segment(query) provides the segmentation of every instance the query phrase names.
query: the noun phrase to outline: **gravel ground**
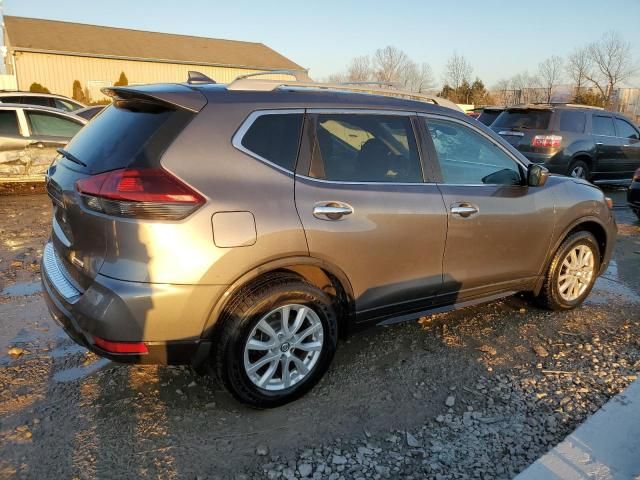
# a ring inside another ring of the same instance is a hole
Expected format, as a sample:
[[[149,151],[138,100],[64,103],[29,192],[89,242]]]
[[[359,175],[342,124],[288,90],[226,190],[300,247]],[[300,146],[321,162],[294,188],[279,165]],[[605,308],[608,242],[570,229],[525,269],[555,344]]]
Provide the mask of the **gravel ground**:
[[[37,286],[39,272],[36,261],[48,231],[49,204],[43,195],[0,197],[0,478],[331,478],[511,478],[571,432],[582,421],[635,379],[640,367],[640,228],[628,209],[616,209],[620,231],[613,264],[582,308],[562,314],[540,310],[518,297],[385,328],[373,329],[341,342],[332,370],[308,396],[292,404],[270,411],[253,411],[234,402],[214,380],[197,376],[186,368],[123,366],[103,360],[72,343],[50,319]],[[618,204],[622,202],[621,192],[612,192]]]

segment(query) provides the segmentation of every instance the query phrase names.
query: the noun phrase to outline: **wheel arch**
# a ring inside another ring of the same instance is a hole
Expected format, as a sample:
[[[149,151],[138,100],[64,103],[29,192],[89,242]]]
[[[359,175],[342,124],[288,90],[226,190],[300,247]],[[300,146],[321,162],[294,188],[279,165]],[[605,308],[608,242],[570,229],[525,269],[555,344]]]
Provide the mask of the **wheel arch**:
[[[568,163],[568,167],[569,169],[574,162],[579,161],[584,161],[589,168],[590,172],[593,172],[593,159],[592,155],[584,151],[580,151],[573,154]]]
[[[558,249],[568,236],[579,231],[586,231],[594,235],[598,243],[600,251],[601,273],[609,240],[606,227],[598,217],[588,216],[577,219],[568,226],[556,240],[550,249],[543,267],[540,273],[539,279],[534,288],[534,294],[538,295],[544,283],[544,277],[554,256]]]
[[[266,275],[278,272],[289,272],[298,276],[329,294],[332,298],[338,309],[339,326],[340,330],[345,330],[350,325],[355,313],[355,307],[353,290],[351,284],[346,275],[341,269],[330,263],[313,257],[288,257],[271,261],[253,268],[238,278],[230,284],[212,308],[202,332],[201,338],[208,339],[214,338],[216,329],[219,320],[232,299],[244,288],[259,280]]]

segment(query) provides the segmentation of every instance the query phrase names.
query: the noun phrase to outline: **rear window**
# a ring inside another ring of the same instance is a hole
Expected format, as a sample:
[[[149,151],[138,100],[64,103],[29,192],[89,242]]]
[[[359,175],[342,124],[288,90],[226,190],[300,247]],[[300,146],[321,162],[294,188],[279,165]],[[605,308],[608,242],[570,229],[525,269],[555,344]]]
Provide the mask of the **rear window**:
[[[257,155],[290,171],[294,170],[297,157],[299,141],[303,115],[299,113],[283,114],[269,114],[265,113],[255,119],[243,137],[241,143],[244,148]]]
[[[478,122],[479,121],[485,125],[490,126],[498,117],[502,112],[503,111],[495,110],[486,110],[482,112],[478,118]]]
[[[191,113],[181,110],[174,110],[148,105],[143,108],[122,102],[122,107],[110,106],[97,116],[78,133],[67,146],[66,150],[86,164],[91,173],[99,173],[126,167],[141,166],[157,166],[161,155],[192,117]],[[73,168],[79,168],[74,163]]]
[[[12,135],[19,136],[19,131],[17,119],[16,112],[12,110],[0,110],[0,135]]]
[[[560,118],[560,130],[568,132],[583,133],[585,128],[586,118],[585,112],[570,110],[562,110]]]
[[[593,126],[593,135],[610,136],[616,136],[614,128],[613,119],[607,116],[598,116],[594,115],[592,120]]]
[[[492,126],[494,127],[511,128],[529,129],[544,130],[548,128],[551,115],[551,110],[540,110],[527,109],[523,110],[507,110],[501,114]]]

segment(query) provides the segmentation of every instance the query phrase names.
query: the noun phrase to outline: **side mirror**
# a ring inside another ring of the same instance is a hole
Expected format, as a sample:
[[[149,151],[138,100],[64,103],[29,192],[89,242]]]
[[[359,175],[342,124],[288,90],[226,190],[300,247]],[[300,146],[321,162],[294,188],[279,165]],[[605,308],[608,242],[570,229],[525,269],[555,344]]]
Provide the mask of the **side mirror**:
[[[528,185],[534,187],[543,186],[546,182],[549,176],[549,172],[546,168],[536,164],[530,164],[528,168],[527,181]]]

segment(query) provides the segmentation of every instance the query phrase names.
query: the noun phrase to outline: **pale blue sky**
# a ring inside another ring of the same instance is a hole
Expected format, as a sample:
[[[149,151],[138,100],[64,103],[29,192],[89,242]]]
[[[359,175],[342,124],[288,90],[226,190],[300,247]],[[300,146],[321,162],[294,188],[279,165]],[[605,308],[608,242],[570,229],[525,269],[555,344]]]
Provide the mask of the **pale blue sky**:
[[[373,52],[377,48],[392,44],[402,49],[415,61],[431,64],[439,83],[448,56],[455,50],[465,55],[474,68],[474,73],[490,85],[525,69],[533,72],[541,60],[553,54],[564,56],[576,47],[595,40],[608,30],[616,30],[633,44],[636,62],[640,62],[640,0],[537,0],[529,2],[508,0],[421,0],[368,1],[328,0],[306,2],[298,0],[271,1],[143,0],[112,0],[97,2],[85,0],[4,0],[5,14],[209,37],[262,42],[309,69],[312,76],[318,79],[343,69],[352,57]],[[632,83],[640,85],[640,75]]]

